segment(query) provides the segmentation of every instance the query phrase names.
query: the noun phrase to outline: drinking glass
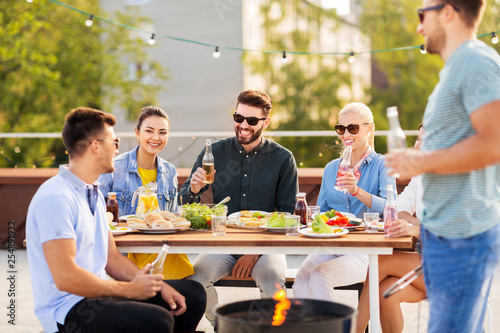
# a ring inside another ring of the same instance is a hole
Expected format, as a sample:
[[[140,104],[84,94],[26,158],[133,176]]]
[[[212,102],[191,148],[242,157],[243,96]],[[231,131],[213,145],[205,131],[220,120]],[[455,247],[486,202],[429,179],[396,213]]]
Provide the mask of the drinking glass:
[[[380,218],[379,213],[364,213],[365,231],[367,233],[377,233],[378,231],[378,226],[379,220]]]
[[[299,231],[300,217],[299,215],[285,215],[285,223],[286,235],[289,236],[297,236],[299,235]]]
[[[308,221],[307,226],[310,227],[313,221],[315,216],[320,213],[320,206],[308,206]]]
[[[212,234],[215,236],[222,236],[226,235],[226,222],[227,218],[224,212],[220,214],[212,214],[211,217]]]

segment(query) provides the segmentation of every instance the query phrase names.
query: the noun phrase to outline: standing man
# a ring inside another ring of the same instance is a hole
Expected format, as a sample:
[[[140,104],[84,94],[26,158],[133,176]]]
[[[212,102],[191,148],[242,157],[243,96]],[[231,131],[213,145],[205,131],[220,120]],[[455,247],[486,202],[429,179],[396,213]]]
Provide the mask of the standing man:
[[[70,158],[70,164],[60,166],[58,174],[43,184],[32,199],[27,215],[27,247],[36,314],[46,332],[172,332],[173,328],[184,331],[194,331],[205,310],[206,296],[201,285],[193,281],[179,280],[162,281],[162,274],[148,274],[149,264],[141,270],[118,251],[105,216],[106,209],[103,195],[99,190],[96,181],[100,174],[114,171],[113,158],[118,151],[119,141],[113,130],[115,119],[112,115],[90,108],[76,108],[66,116],[62,137]],[[115,280],[108,280],[107,274]]]
[[[235,136],[212,143],[212,150],[215,161],[215,179],[212,186],[214,204],[228,196],[232,197],[228,204],[228,214],[243,210],[258,210],[270,212],[276,211],[293,213],[298,189],[297,167],[292,153],[278,144],[263,137],[262,131],[269,126],[271,120],[269,116],[272,106],[272,101],[266,93],[260,91],[248,90],[240,93],[237,100],[236,111],[233,113]],[[276,254],[270,255],[224,255],[200,254],[194,262],[195,275],[188,277],[199,282],[207,289],[207,309],[206,314],[211,324],[215,326],[215,319],[211,311],[218,302],[218,296],[213,284],[224,276],[230,275],[235,278],[242,278],[250,276],[254,279],[263,297],[271,297],[276,290],[276,282],[284,289],[286,266],[285,255]],[[198,157],[192,169],[191,175],[183,185],[179,193],[181,203],[199,202],[201,194],[209,188],[203,181],[207,178],[202,167],[203,150]]]
[[[404,153],[387,155],[386,165],[406,179],[423,172],[424,197],[423,202],[425,207],[422,220],[423,263],[427,293],[430,304],[429,332],[482,332],[484,314],[493,274],[500,257],[500,133],[497,126],[500,122],[500,58],[496,51],[476,38],[477,29],[485,9],[485,0],[424,0],[422,9],[417,10],[420,20],[418,32],[424,36],[428,52],[440,55],[446,63],[440,74],[440,81],[429,98],[424,117],[423,126],[426,131],[421,152],[409,149]]]

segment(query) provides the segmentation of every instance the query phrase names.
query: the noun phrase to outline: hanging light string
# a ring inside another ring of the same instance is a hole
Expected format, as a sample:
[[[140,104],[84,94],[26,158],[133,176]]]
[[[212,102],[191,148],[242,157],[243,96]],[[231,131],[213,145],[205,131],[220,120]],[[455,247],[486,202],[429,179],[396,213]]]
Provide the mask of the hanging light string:
[[[173,40],[209,47],[216,50],[213,57],[217,57],[220,53],[219,49],[247,52],[254,52],[274,54],[282,54],[284,59],[286,59],[286,54],[303,55],[343,55],[347,56],[352,60],[355,55],[364,54],[370,54],[418,49],[418,50],[422,50],[422,45],[400,47],[387,49],[359,51],[357,52],[352,51],[346,52],[317,52],[291,51],[287,50],[286,52],[277,50],[259,50],[217,45],[183,38],[163,34],[159,34],[151,31],[145,30],[118,22],[113,21],[97,16],[56,0],[48,0],[51,2],[87,16],[91,21],[99,20],[111,24],[139,32],[150,34],[153,37],[149,40],[154,40],[154,37],[161,37]],[[478,35],[477,38],[482,38],[490,35],[494,44],[498,43],[498,38],[495,34],[500,33],[500,30]]]

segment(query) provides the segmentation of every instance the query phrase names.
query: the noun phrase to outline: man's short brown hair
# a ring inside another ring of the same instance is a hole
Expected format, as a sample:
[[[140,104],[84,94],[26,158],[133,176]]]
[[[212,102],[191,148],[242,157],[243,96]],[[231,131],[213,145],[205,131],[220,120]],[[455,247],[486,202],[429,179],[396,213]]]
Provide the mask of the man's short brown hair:
[[[240,103],[241,104],[248,106],[260,108],[264,113],[266,117],[269,116],[271,110],[273,106],[271,98],[264,92],[260,91],[252,90],[247,90],[240,93],[237,100],[236,109]]]
[[[482,19],[483,14],[486,6],[486,0],[442,0],[444,4],[449,4],[456,7],[460,10],[458,13],[469,27],[477,27]]]
[[[80,107],[71,110],[66,116],[62,132],[62,138],[66,148],[70,157],[75,156],[81,156],[89,146],[90,141],[97,139],[103,132],[105,123],[114,126],[116,122],[115,117],[112,115],[96,109],[85,107]]]

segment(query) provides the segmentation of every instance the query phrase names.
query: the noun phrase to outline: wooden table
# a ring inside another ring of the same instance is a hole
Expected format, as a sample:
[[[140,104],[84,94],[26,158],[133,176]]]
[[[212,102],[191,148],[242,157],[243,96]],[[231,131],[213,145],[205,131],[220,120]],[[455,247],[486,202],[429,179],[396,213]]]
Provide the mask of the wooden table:
[[[257,254],[369,254],[370,311],[371,315],[370,324],[371,332],[379,332],[380,328],[378,272],[378,255],[387,255],[392,254],[394,248],[401,249],[410,249],[414,246],[412,237],[392,238],[385,238],[383,233],[369,234],[362,232],[353,232],[337,238],[313,238],[302,236],[292,237],[279,233],[264,231],[254,231],[228,228],[225,236],[213,236],[210,231],[184,231],[171,234],[150,234],[132,233],[115,237],[115,241],[121,252],[150,253],[158,252],[164,243],[170,246],[169,253]]]

